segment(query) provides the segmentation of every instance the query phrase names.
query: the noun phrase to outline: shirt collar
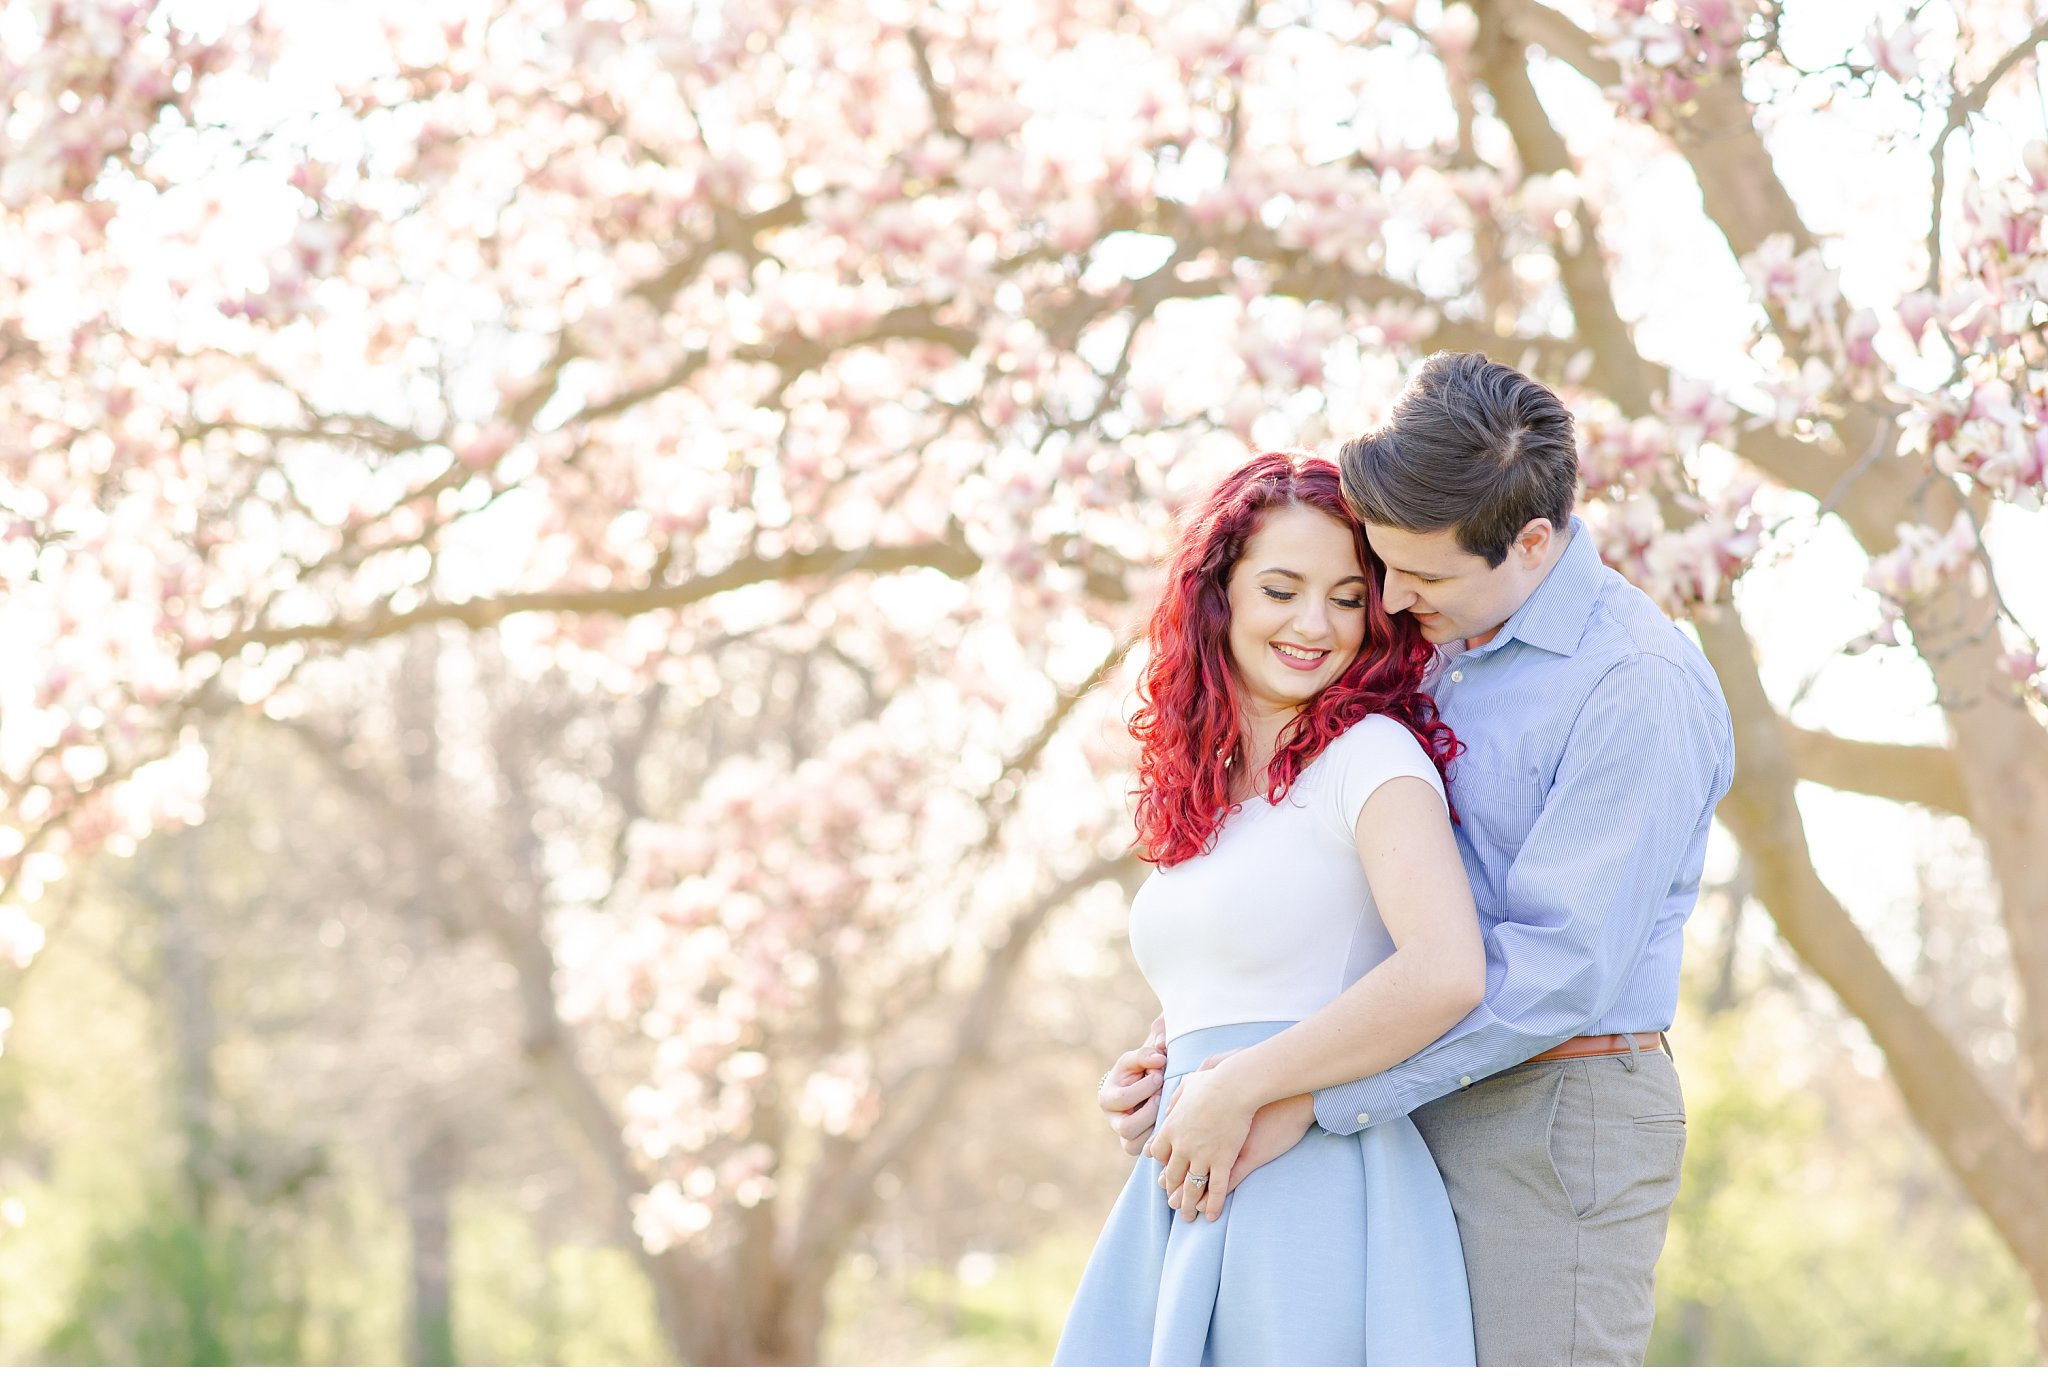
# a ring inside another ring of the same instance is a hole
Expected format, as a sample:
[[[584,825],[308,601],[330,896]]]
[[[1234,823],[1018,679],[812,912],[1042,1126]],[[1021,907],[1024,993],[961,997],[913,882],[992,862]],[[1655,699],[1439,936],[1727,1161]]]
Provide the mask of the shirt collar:
[[[1604,570],[1590,532],[1575,514],[1569,520],[1570,540],[1557,563],[1523,605],[1507,620],[1498,636],[1487,646],[1497,646],[1510,638],[1565,656],[1576,651],[1597,600]]]

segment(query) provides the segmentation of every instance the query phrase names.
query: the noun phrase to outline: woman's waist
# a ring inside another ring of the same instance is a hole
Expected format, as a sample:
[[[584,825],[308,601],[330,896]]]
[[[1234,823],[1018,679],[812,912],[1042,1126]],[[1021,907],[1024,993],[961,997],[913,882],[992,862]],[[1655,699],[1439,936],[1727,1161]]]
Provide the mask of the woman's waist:
[[[1196,1070],[1210,1057],[1253,1045],[1295,1024],[1299,1019],[1291,1019],[1230,1022],[1197,1028],[1169,1038],[1166,1049],[1167,1060],[1163,1077],[1170,1079]]]

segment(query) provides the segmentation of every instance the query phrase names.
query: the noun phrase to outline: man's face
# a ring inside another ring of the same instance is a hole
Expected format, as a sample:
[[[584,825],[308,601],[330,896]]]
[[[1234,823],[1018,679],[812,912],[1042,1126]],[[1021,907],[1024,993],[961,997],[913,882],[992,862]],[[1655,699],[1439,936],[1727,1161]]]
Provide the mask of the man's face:
[[[1547,519],[1538,518],[1525,525],[1500,566],[1490,568],[1484,559],[1461,547],[1452,528],[1422,534],[1368,522],[1364,525],[1369,544],[1387,566],[1382,602],[1389,613],[1409,612],[1415,617],[1426,640],[1441,645],[1461,641],[1474,648],[1489,640],[1540,584],[1560,543]]]

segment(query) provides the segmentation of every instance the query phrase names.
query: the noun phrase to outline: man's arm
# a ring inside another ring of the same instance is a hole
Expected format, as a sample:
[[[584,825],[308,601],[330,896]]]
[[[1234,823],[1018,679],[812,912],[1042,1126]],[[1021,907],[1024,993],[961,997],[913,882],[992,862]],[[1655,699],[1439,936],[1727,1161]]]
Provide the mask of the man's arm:
[[[1137,1156],[1142,1151],[1157,1119],[1157,1096],[1163,1083],[1165,1060],[1165,1027],[1163,1013],[1153,1023],[1143,1044],[1120,1055],[1098,1086],[1098,1102],[1127,1154]]]
[[[1504,918],[1487,933],[1489,984],[1485,1001],[1451,1031],[1413,1057],[1374,1075],[1316,1093],[1316,1120],[1331,1133],[1352,1133],[1510,1066],[1587,1029],[1611,1008],[1648,947],[1654,921],[1681,872],[1696,868],[1700,830],[1728,784],[1725,731],[1706,710],[1683,669],[1659,656],[1643,655],[1612,668],[1588,697],[1576,718],[1545,805],[1508,874]]]

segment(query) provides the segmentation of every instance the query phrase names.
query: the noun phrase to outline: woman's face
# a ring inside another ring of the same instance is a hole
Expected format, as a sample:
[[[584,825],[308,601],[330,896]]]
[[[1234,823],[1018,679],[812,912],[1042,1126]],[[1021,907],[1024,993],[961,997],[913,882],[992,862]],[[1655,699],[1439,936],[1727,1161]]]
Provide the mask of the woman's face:
[[[1267,511],[1230,574],[1227,591],[1230,612],[1229,647],[1241,690],[1253,712],[1293,712],[1339,678],[1359,653],[1365,634],[1368,584],[1357,558],[1351,529],[1315,509],[1292,505]]]

